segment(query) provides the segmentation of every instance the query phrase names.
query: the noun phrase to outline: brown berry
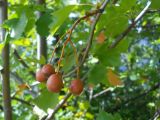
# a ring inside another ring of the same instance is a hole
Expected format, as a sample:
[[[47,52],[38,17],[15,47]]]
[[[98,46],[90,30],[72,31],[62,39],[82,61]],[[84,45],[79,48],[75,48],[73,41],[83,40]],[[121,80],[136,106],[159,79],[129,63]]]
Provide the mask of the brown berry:
[[[48,78],[47,83],[47,89],[51,92],[57,93],[61,91],[59,90],[61,90],[63,86],[63,82],[59,75],[57,74],[53,74]]]
[[[46,82],[47,80],[47,78],[44,73],[40,70],[36,73],[36,80],[40,82]]]
[[[45,75],[49,77],[50,75],[55,73],[55,71],[54,67],[50,64],[47,64],[42,67],[42,71]]]
[[[70,88],[69,88],[71,93],[75,95],[79,95],[83,90],[83,82],[81,80],[77,79],[76,79],[72,81],[71,82]]]

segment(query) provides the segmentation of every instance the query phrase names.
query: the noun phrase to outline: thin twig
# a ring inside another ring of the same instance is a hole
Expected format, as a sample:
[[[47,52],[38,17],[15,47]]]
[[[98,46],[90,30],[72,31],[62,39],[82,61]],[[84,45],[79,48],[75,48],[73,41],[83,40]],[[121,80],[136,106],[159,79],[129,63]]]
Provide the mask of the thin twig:
[[[84,59],[82,63],[81,61],[81,65],[82,65],[87,56],[88,53],[91,45],[94,33],[95,27],[100,17],[101,13],[98,13],[96,16],[96,18],[93,23],[91,27],[91,31],[89,37],[87,46],[88,46],[86,49],[84,56],[85,55],[83,58]],[[47,116],[46,120],[51,120],[54,116],[54,115],[68,99],[72,94],[70,92],[68,93],[67,94],[64,98],[64,99],[61,100],[54,109],[52,113],[51,114]],[[105,0],[100,9],[103,11],[108,3],[109,1],[110,0]],[[81,19],[77,20],[71,29],[71,31],[73,27],[73,30],[75,26],[76,28],[76,25],[80,22],[82,18],[85,19],[83,16]],[[94,15],[93,13],[92,15]]]
[[[34,107],[34,105],[29,102],[22,99],[15,97],[13,97],[10,99],[18,101],[29,106]]]
[[[28,69],[29,67],[25,62],[20,56],[17,51],[18,50],[14,50],[14,54],[13,52],[14,55],[23,66]],[[35,73],[32,71],[28,72],[34,77],[35,77]]]
[[[58,67],[57,74],[59,71],[61,62],[64,55],[64,50],[66,46],[70,40],[70,38],[66,38],[68,39],[64,42],[61,52],[61,55],[59,60],[58,61]]]
[[[56,44],[52,53],[51,58],[49,62],[50,65],[51,63],[53,58],[58,45],[60,42],[68,32],[68,31],[62,35],[58,40]]]
[[[72,95],[69,91],[64,98],[60,101],[54,109],[52,113],[48,115],[46,119],[44,120],[50,120],[54,117],[55,113],[59,110],[68,99],[71,95]]]
[[[24,100],[16,97],[11,97],[11,100],[15,100],[22,103],[32,107],[35,106],[29,102]],[[0,94],[0,97],[2,97],[2,94]],[[3,108],[3,107],[2,108]],[[3,110],[3,109],[2,110]]]
[[[113,90],[115,88],[108,88],[104,90],[99,92],[100,93],[95,93],[97,94],[93,95],[92,99],[94,99],[98,97],[107,93],[108,92]]]
[[[79,23],[83,20],[84,20],[89,17],[99,13],[99,14],[105,9],[101,8],[96,10],[95,10],[88,13],[84,16],[76,20],[75,22],[70,29],[70,31],[69,29],[67,33],[69,34],[69,35],[63,45],[63,46],[60,58],[58,62],[58,71],[59,73],[60,64],[64,53],[64,49],[66,46],[68,42],[72,43],[71,38],[72,33],[73,31]],[[77,75],[78,78],[79,74],[78,76],[79,72],[79,65],[78,63],[76,69],[78,74]]]
[[[77,65],[77,79],[79,79],[79,73],[80,71],[79,66],[79,62],[78,57],[77,50],[72,41],[70,41],[70,43],[74,51],[75,60]]]
[[[67,34],[69,34],[69,35],[66,41],[68,42],[63,43],[66,44],[70,41],[72,40],[70,39],[73,31],[80,22],[85,19],[98,13],[102,11],[101,9],[96,9],[98,10],[95,10],[80,18],[75,21],[75,22],[69,30],[64,34],[62,36],[58,41],[56,45],[57,46],[62,38]],[[51,63],[52,60],[55,52],[56,51],[56,47],[55,47],[52,53],[52,55],[49,63]],[[58,63],[59,65],[61,61],[59,61]],[[62,59],[61,57],[60,60]],[[66,45],[62,45],[64,46]]]
[[[109,48],[115,48],[119,43],[131,30],[135,25],[144,15],[147,11],[149,7],[151,4],[150,0],[145,7],[135,19],[132,23],[131,25],[130,23],[130,25],[123,33],[118,36],[110,46]]]

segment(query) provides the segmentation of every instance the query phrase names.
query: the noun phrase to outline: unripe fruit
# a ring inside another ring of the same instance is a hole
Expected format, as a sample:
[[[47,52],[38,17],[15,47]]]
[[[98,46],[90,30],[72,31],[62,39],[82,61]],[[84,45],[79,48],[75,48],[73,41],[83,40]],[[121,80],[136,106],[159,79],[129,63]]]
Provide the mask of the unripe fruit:
[[[45,75],[49,77],[50,75],[55,73],[55,71],[54,67],[50,64],[47,64],[42,67],[42,71]]]
[[[36,80],[40,82],[46,82],[47,80],[47,78],[44,73],[40,70],[36,73]]]
[[[48,78],[47,83],[47,89],[51,92],[57,93],[61,91],[59,90],[61,90],[63,86],[63,82],[61,78],[58,74],[53,74]]]
[[[69,88],[71,93],[75,95],[79,95],[83,90],[83,82],[81,80],[77,79],[76,79],[72,81],[71,82],[70,88]]]

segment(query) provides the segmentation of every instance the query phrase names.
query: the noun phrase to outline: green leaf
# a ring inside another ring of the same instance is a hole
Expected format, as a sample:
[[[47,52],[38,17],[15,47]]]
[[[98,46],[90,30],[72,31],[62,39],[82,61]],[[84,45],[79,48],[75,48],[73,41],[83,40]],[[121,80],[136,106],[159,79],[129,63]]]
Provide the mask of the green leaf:
[[[31,44],[31,43],[30,39],[26,38],[20,38],[22,39],[15,40],[10,43],[17,45],[18,46],[25,46],[23,47],[27,46],[30,46]]]
[[[39,96],[35,99],[33,101],[37,106],[45,111],[47,111],[48,108],[54,108],[58,102],[58,98],[59,94],[52,93],[50,92],[46,89],[44,90],[43,90]]]
[[[42,64],[45,64],[46,62],[46,60],[44,56],[41,56],[39,61],[41,65]]]
[[[5,28],[9,29],[10,28],[14,28],[15,24],[18,22],[18,18],[14,18],[12,19],[6,20],[3,24],[2,26]]]
[[[17,39],[18,38],[20,38],[22,34],[25,30],[28,20],[26,15],[25,12],[22,12],[22,13],[19,19],[14,26],[13,30],[14,34],[14,36],[13,37]]]
[[[102,46],[97,49],[99,50],[96,50],[95,56],[97,56],[99,60],[103,65],[108,66],[118,66],[120,63],[120,57],[121,53],[123,53],[127,51],[130,41],[131,40],[125,39],[127,40],[123,40],[115,47],[117,48],[107,48],[109,47],[105,44],[101,45]],[[100,51],[102,52],[99,52]]]
[[[104,111],[100,111],[97,117],[97,120],[113,120],[112,117],[112,115],[107,113]]]
[[[50,31],[52,35],[55,33],[64,22],[67,18],[68,17],[70,12],[74,10],[77,6],[75,5],[71,5],[64,7],[64,8],[57,11],[52,14],[52,22],[50,26]]]
[[[41,5],[34,5],[30,4],[32,5],[15,5],[11,6],[11,9],[14,10],[16,15],[14,16],[18,16],[18,18],[22,17],[20,16],[25,13],[25,14],[27,18],[27,23],[25,29],[25,35],[28,31],[29,33],[31,29],[34,28],[35,23],[36,19],[36,17],[35,10],[37,13],[37,10],[43,11],[44,9],[45,8]]]
[[[91,5],[85,4],[81,4],[79,5],[69,5],[65,7],[63,7],[63,9],[58,10],[53,13],[52,16],[52,22],[50,26],[50,31],[52,35],[56,32],[65,21],[69,16],[70,13],[75,10],[82,10],[80,9],[84,10],[85,9],[86,10],[91,7]]]
[[[160,43],[160,38],[152,42],[152,44],[159,45]]]
[[[98,84],[98,83],[102,83],[108,85],[109,84],[107,80],[106,71],[106,67],[104,65],[96,63],[89,73],[88,80],[89,83]]]
[[[52,20],[53,15],[52,17],[51,14],[48,12],[47,12],[44,14],[37,20],[36,25],[36,29],[39,35],[44,36],[50,35],[49,34],[49,25],[51,24]]]
[[[105,35],[108,36],[115,36],[121,33],[127,28],[128,24],[128,19],[123,11],[119,11],[122,9],[119,7],[116,6],[112,7],[108,7],[105,12],[106,13],[102,15],[100,19],[100,22],[98,22],[98,30],[96,31],[99,31],[103,29],[105,30]]]
[[[72,5],[69,6],[67,6],[62,9],[58,10],[53,13],[47,12],[38,19],[36,23],[36,28],[38,33],[42,36],[48,36],[50,32],[53,35],[59,28],[62,25],[69,15],[69,14],[72,10],[76,8],[76,6]]]
[[[136,5],[136,0],[122,0],[120,4],[121,10],[126,11],[131,9],[132,7]]]
[[[28,62],[32,62],[40,64],[44,64],[46,60],[45,59],[44,57],[41,57],[39,61],[37,58],[33,57],[29,58],[31,57],[28,57],[23,59]]]
[[[27,26],[28,19],[25,13],[26,12],[22,12],[21,16],[19,17],[21,18],[15,18],[5,21],[5,23],[3,25],[4,28],[9,28],[7,29],[11,28],[12,32],[14,33],[13,36],[15,39],[16,39],[20,38],[23,32],[25,32],[26,24]]]
[[[117,113],[114,115],[108,113],[104,111],[100,110],[99,114],[98,115],[96,120],[122,120],[121,116]]]
[[[160,9],[160,1],[158,0],[151,0],[151,8],[154,9]]]
[[[63,7],[63,8],[52,13],[51,12],[47,12],[38,19],[36,23],[37,28],[37,32],[42,36],[48,36],[51,32],[51,35],[55,35],[54,34],[61,26],[69,16],[70,13],[74,10],[76,10],[80,8],[88,9],[90,6],[91,5],[84,4],[82,5],[69,5],[65,7]]]

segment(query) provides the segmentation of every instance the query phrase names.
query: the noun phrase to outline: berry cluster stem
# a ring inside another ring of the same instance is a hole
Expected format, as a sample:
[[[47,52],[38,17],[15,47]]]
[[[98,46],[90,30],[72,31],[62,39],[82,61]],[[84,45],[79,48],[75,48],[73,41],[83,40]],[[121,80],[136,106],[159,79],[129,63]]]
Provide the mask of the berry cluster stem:
[[[58,61],[58,67],[57,72],[59,72],[60,66],[61,61],[63,56],[64,56],[64,50],[68,42],[70,43],[74,51],[74,55],[76,60],[77,68],[77,78],[79,78],[79,71],[80,71],[79,67],[79,63],[78,58],[77,51],[73,43],[70,38],[71,38],[72,33],[73,31],[79,23],[83,20],[84,20],[89,17],[101,12],[101,10],[100,9],[96,9],[98,10],[91,11],[84,16],[76,20],[74,24],[72,26],[66,33],[61,36],[63,37],[60,38],[55,46],[54,50],[53,50],[51,58],[49,62],[50,64],[54,56],[54,54],[58,45],[59,44],[61,39],[67,34],[69,34],[68,38],[66,40],[63,45],[60,58]]]
[[[79,79],[79,70],[80,72],[79,66],[79,62],[76,48],[71,40],[69,41],[72,47],[73,47],[74,53],[75,58],[77,66],[77,79]]]
[[[59,72],[60,66],[62,59],[62,58],[64,55],[64,50],[67,44],[70,40],[69,36],[65,42],[64,42],[61,53],[60,59],[58,61],[58,67],[57,72]]]
[[[49,62],[51,64],[52,61],[57,47],[61,40],[65,37],[68,32],[68,31],[62,35],[57,42],[53,51],[52,54],[51,58]]]

